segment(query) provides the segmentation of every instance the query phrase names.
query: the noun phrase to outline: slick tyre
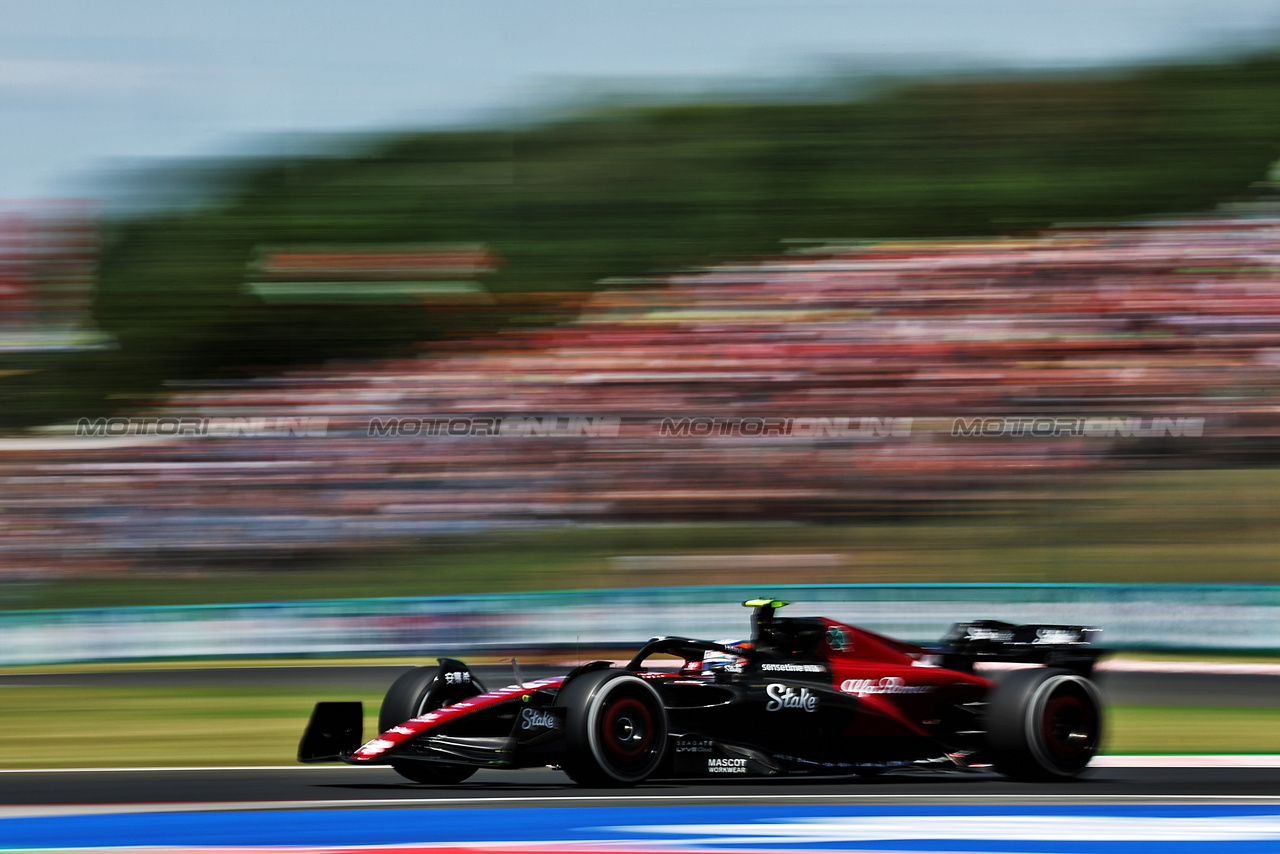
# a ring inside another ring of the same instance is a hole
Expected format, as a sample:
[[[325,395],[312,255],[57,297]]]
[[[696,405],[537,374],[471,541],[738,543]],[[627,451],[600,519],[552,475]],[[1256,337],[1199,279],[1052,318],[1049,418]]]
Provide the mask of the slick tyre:
[[[573,679],[561,689],[555,705],[566,708],[565,755],[561,764],[567,774],[581,786],[624,787],[640,783],[654,773],[663,761],[667,745],[668,727],[664,706],[653,688],[633,673],[616,670],[599,670],[585,673]]]
[[[989,701],[987,719],[987,742],[992,762],[998,771],[1014,779],[1030,781],[1060,780],[1074,777],[1084,770],[1100,747],[1103,723],[1102,705],[1098,691],[1090,680],[1080,674],[1058,669],[1035,668],[1010,672],[997,686]]]
[[[450,696],[440,689],[438,667],[417,667],[401,675],[388,690],[381,705],[379,715],[379,731],[383,732],[412,718],[435,710],[463,698]],[[412,760],[392,760],[389,764],[402,776],[417,783],[446,784],[461,782],[474,774],[477,768],[464,765],[451,765]]]

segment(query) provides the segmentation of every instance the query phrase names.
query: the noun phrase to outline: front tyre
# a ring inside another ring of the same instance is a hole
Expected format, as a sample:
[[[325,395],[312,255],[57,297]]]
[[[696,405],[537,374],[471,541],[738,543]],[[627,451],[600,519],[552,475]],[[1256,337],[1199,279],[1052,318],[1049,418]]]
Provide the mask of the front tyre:
[[[1059,780],[1074,777],[1084,770],[1099,748],[1102,736],[1102,704],[1096,686],[1084,676],[1060,669],[1037,668],[1010,672],[995,688],[989,702],[987,718],[987,741],[992,761],[998,771],[1015,779],[1031,781]]]
[[[642,679],[629,671],[600,670],[583,673],[562,687],[555,704],[566,709],[565,754],[562,765],[567,774],[580,785],[604,787],[631,786],[643,781],[656,771],[665,756],[668,731],[665,709],[657,693]]]
[[[383,732],[410,719],[464,699],[461,695],[456,696],[439,679],[440,667],[417,667],[401,675],[388,690],[380,707],[378,731]],[[478,769],[472,766],[443,764],[414,760],[393,760],[389,763],[398,774],[414,782],[433,784],[450,784],[460,782],[472,776]]]

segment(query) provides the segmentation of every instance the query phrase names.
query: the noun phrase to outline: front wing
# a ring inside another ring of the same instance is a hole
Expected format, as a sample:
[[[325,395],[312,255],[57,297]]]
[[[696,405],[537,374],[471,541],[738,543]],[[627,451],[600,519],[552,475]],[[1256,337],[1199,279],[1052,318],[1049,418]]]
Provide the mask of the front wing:
[[[552,707],[554,691],[562,685],[566,677],[555,677],[490,691],[402,722],[362,744],[363,704],[358,702],[317,702],[298,749],[298,760],[306,763],[340,761],[352,764],[383,764],[398,759],[472,764],[495,767],[519,765],[523,755],[559,740],[564,730],[564,710]],[[442,732],[447,727],[453,730],[464,729],[466,734]],[[474,726],[456,727],[467,717]]]

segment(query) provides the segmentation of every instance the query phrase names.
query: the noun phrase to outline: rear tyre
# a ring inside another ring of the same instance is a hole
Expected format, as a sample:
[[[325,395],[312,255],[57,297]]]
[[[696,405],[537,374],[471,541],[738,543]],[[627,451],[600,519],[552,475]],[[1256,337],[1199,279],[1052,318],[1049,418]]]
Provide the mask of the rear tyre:
[[[463,695],[455,695],[439,683],[439,667],[417,667],[401,675],[388,690],[380,707],[378,731],[383,732],[410,719],[464,699]],[[402,776],[417,783],[448,784],[460,782],[472,776],[478,769],[472,766],[440,764],[426,761],[392,759],[389,764]]]
[[[1103,728],[1102,704],[1096,687],[1085,676],[1059,669],[1036,668],[1012,672],[997,685],[989,701],[987,717],[987,741],[992,761],[998,771],[1015,779],[1031,781],[1059,780],[1074,777],[1084,770],[1100,747]]]
[[[598,670],[581,674],[562,687],[555,704],[566,709],[565,754],[561,764],[570,778],[581,785],[604,787],[621,787],[634,785],[646,779],[656,771],[665,756],[668,732],[665,709],[656,691],[642,679],[628,671]]]

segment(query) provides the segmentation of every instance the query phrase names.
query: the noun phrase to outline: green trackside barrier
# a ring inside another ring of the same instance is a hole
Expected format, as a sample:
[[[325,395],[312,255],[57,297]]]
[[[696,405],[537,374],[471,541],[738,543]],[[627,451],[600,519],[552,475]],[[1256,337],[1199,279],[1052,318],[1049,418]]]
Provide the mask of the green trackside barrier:
[[[739,603],[763,595],[792,601],[788,613],[823,615],[917,643],[938,639],[954,621],[993,618],[1010,622],[1086,624],[1103,628],[1102,643],[1117,650],[1271,653],[1280,652],[1280,586],[1221,585],[977,584],[854,584],[640,588],[481,595],[257,603],[253,604],[0,612],[0,665],[223,657],[427,655],[453,652],[625,648],[661,634],[738,639],[748,634],[747,614]]]

